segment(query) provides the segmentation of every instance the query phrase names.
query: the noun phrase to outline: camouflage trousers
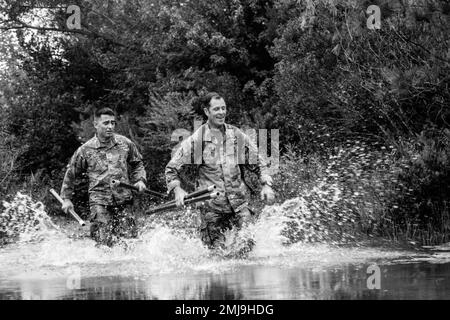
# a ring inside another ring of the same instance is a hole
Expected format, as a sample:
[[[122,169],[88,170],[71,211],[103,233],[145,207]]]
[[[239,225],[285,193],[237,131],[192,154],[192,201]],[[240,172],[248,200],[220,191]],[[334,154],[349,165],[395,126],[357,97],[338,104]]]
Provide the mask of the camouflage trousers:
[[[200,219],[201,217],[200,233],[201,239],[203,243],[212,249],[217,247],[224,243],[225,239],[224,233],[234,227],[240,228],[253,220],[253,213],[246,207],[241,208],[238,212],[234,211],[230,205],[221,209],[212,208],[207,205],[204,206],[200,207]]]
[[[90,219],[91,223],[90,232],[91,237],[98,243],[103,245],[112,246],[120,241],[121,238],[137,238],[138,232],[136,222],[132,208],[132,201],[118,205],[113,205],[109,206],[96,204],[90,206],[90,210],[91,214]]]

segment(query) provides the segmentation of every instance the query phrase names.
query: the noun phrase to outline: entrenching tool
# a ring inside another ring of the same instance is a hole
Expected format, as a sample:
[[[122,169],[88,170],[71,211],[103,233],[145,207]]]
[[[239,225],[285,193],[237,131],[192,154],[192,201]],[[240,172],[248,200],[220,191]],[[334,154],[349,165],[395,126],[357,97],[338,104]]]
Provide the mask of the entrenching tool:
[[[210,187],[187,194],[184,199],[184,204],[189,204],[209,200],[215,198],[220,194],[217,192],[212,192],[216,187],[211,185]],[[176,208],[176,204],[175,199],[167,203],[151,209],[145,212],[147,214],[152,214],[163,211]]]
[[[215,190],[216,189],[216,185],[212,185],[206,188],[195,191],[186,195],[184,199],[185,200],[197,197],[211,192]],[[175,204],[176,202],[177,201],[173,200],[168,202],[164,205]]]
[[[139,188],[133,185],[123,182],[116,180],[112,180],[111,183],[113,187],[124,187],[135,191],[139,191]],[[168,196],[164,194],[148,189],[145,189],[144,192],[150,195],[158,197],[164,199],[166,199]]]
[[[195,191],[186,195],[185,198],[185,199],[189,199],[192,198],[197,197],[204,194],[209,193],[215,190],[216,188],[216,186],[214,185],[212,185],[208,187],[200,190]]]
[[[81,226],[85,226],[85,222],[79,217],[73,209],[70,209],[69,212],[78,222]],[[62,198],[60,196],[55,190],[51,188],[49,191],[61,204],[61,206],[64,202]]]

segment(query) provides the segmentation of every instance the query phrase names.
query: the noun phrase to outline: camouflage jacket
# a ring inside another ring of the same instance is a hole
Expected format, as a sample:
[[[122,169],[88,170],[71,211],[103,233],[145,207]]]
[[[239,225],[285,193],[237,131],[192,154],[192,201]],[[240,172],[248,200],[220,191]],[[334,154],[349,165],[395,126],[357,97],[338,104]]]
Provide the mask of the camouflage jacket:
[[[217,130],[211,130],[207,123],[201,126],[189,137],[183,141],[178,149],[174,154],[170,162],[166,165],[165,174],[168,192],[180,185],[180,178],[179,174],[181,169],[184,165],[191,164],[198,166],[198,174],[196,186],[199,190],[215,184],[219,193],[219,197],[208,202],[209,207],[223,210],[231,205],[234,210],[238,211],[246,202],[247,187],[242,179],[240,164],[248,164],[248,154],[258,168],[259,175],[261,183],[271,182],[272,178],[269,174],[269,168],[268,163],[265,158],[258,154],[256,144],[251,140],[249,136],[236,127],[228,124],[225,125],[225,135]]]
[[[126,137],[116,134],[114,134],[110,145],[105,145],[95,136],[78,148],[72,157],[67,167],[60,194],[63,199],[72,199],[75,179],[83,175],[87,175],[89,180],[89,204],[95,204],[110,205],[119,204],[132,199],[132,194],[130,190],[125,188],[111,188],[111,182],[113,179],[129,183],[135,183],[140,180],[146,182],[146,174],[142,160],[142,157],[134,143]]]

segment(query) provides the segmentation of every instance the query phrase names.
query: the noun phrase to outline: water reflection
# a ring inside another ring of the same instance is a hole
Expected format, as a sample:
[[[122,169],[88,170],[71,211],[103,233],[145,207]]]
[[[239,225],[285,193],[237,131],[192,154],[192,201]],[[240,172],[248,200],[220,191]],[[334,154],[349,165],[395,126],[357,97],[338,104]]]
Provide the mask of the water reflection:
[[[412,264],[400,264],[380,265],[381,275],[381,289],[367,289],[367,264],[355,265],[345,265],[334,268],[309,269],[305,268],[290,268],[286,269],[263,266],[243,266],[229,272],[217,274],[163,274],[144,278],[115,276],[86,278],[81,280],[79,288],[70,289],[66,279],[61,278],[42,280],[0,280],[0,299],[7,299],[122,299],[177,299],[210,300],[224,299],[228,300],[249,299],[450,299],[450,264],[432,264],[423,262]]]

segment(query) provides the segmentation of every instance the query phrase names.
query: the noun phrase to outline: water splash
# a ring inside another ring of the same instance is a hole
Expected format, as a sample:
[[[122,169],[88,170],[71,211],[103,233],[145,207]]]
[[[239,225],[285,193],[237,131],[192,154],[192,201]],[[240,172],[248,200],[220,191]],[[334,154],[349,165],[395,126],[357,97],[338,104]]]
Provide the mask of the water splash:
[[[3,207],[5,208],[0,215],[0,244],[13,242],[17,241],[22,242],[26,242],[42,240],[51,233],[60,232],[59,226],[55,225],[47,214],[44,205],[40,202],[35,202],[28,196],[19,192],[18,192],[11,202],[3,201]]]
[[[34,202],[28,197],[19,193],[12,203],[5,203],[6,213],[2,213],[2,225],[8,227],[14,221],[14,229],[6,231],[17,240],[0,249],[0,268],[3,278],[16,279],[36,279],[59,278],[67,276],[67,268],[75,266],[81,269],[84,277],[109,276],[119,276],[141,278],[161,274],[221,273],[249,265],[264,265],[284,267],[292,266],[319,267],[325,265],[338,265],[346,263],[364,263],[371,260],[391,258],[405,256],[405,251],[381,250],[377,248],[343,248],[327,243],[306,243],[311,239],[310,235],[316,235],[326,231],[316,227],[308,229],[308,225],[314,217],[303,198],[295,198],[278,205],[266,206],[255,222],[238,231],[232,230],[227,233],[227,240],[222,250],[211,251],[202,244],[196,230],[198,219],[196,210],[171,212],[155,216],[142,221],[142,231],[138,239],[126,239],[122,245],[111,248],[98,245],[88,237],[87,229],[81,229],[74,220],[62,229],[53,223],[46,213],[42,204]],[[303,229],[304,241],[294,241],[296,228]],[[79,235],[75,238],[70,236],[71,232]],[[84,238],[78,234],[85,232]]]

